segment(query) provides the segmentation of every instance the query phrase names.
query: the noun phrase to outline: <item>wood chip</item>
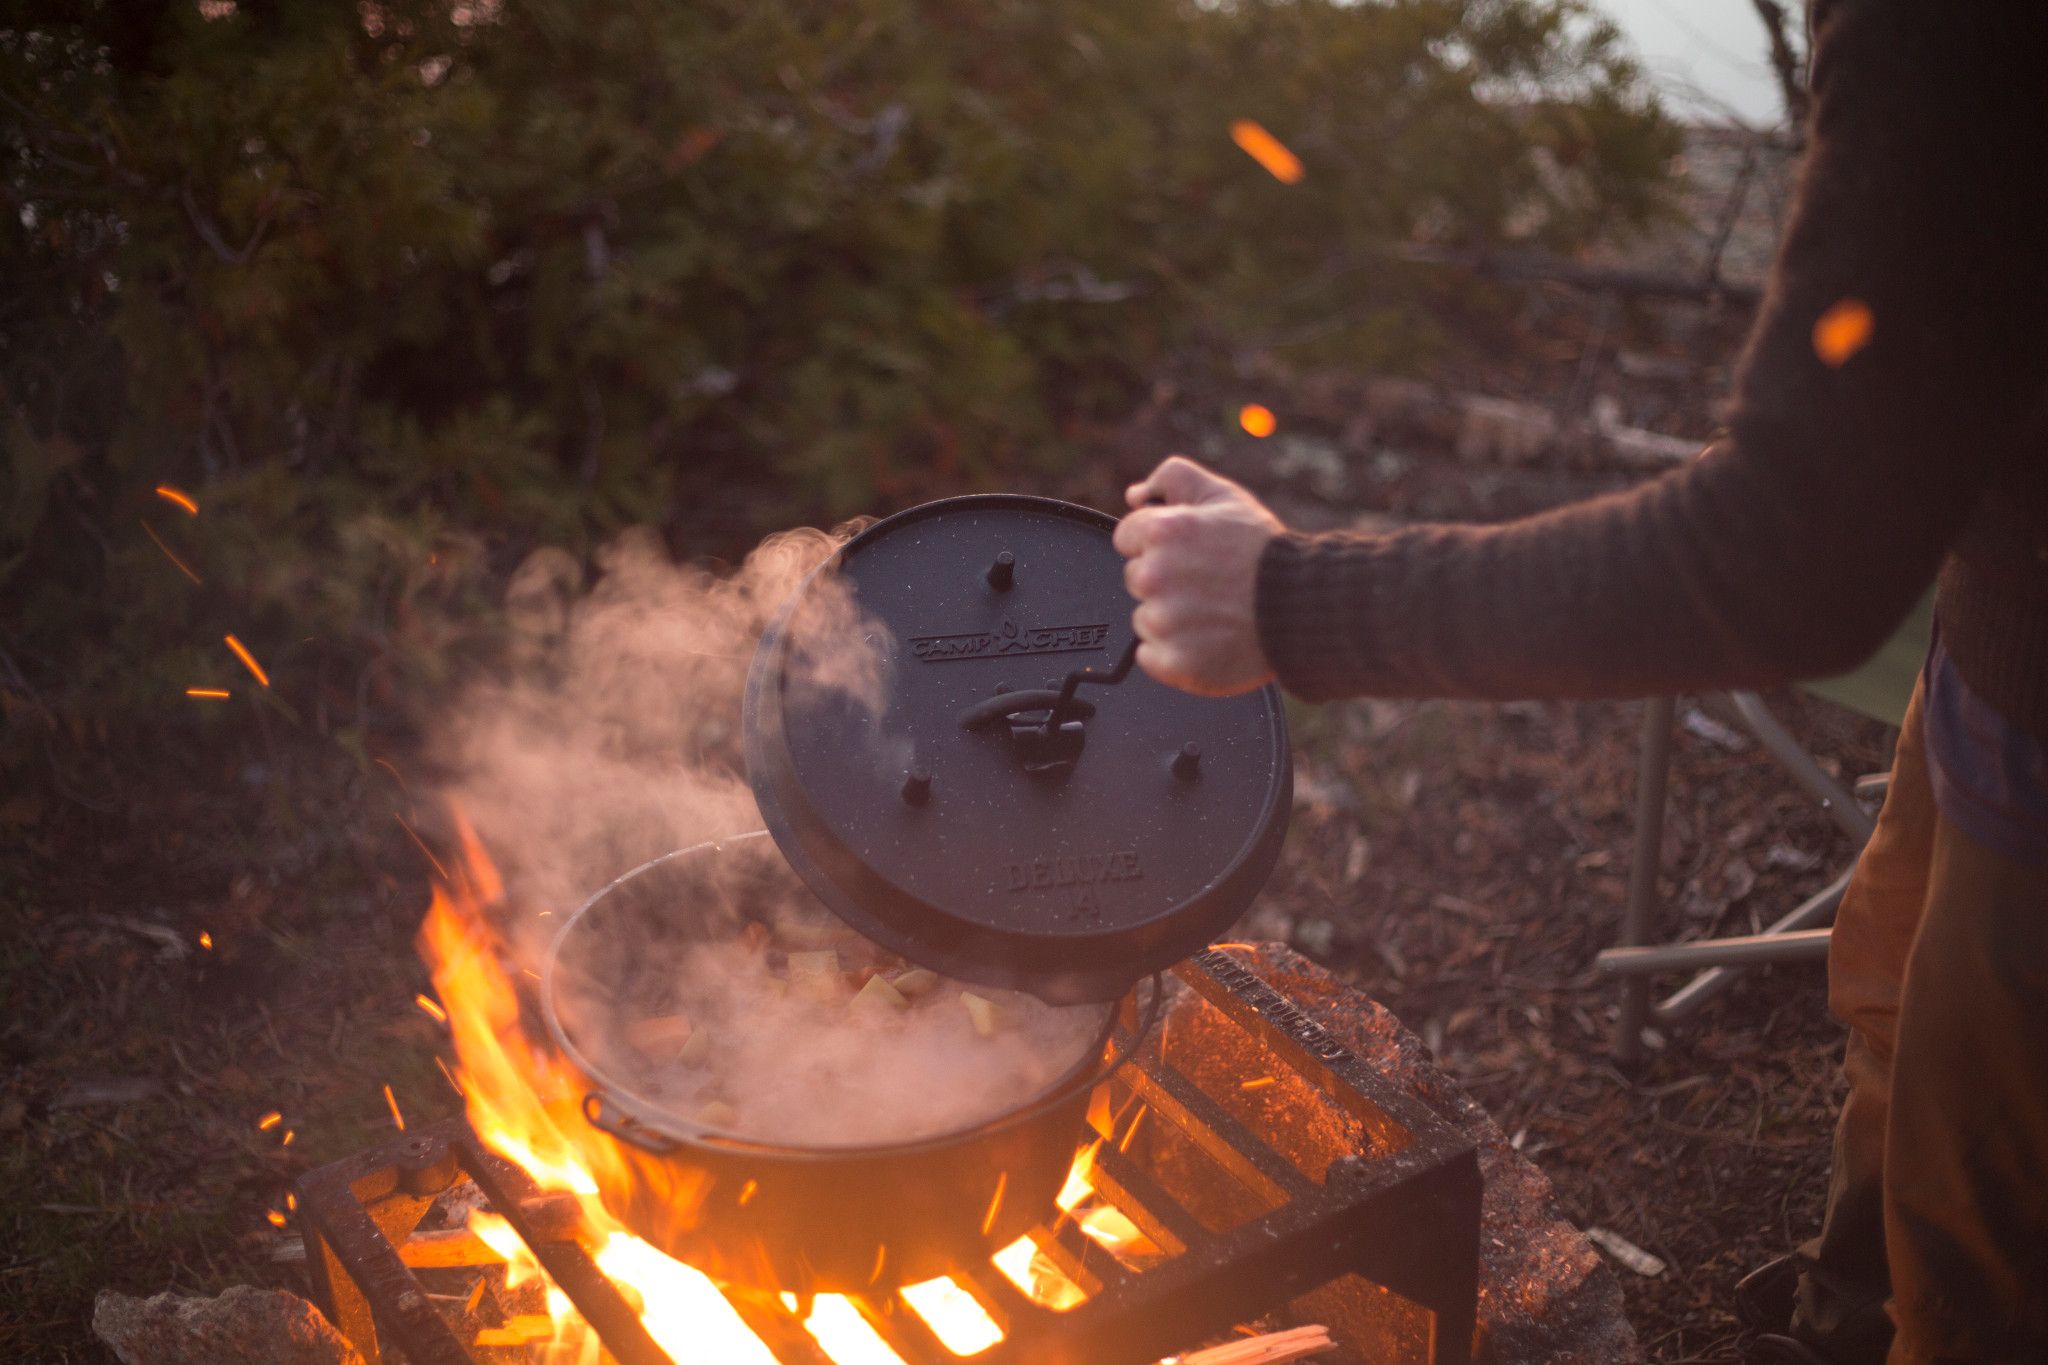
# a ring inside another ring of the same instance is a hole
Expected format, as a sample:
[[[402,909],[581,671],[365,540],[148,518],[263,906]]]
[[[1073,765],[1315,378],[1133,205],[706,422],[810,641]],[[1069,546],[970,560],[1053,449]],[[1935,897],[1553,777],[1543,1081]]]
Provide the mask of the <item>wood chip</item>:
[[[1586,1237],[1630,1271],[1645,1278],[1654,1278],[1663,1274],[1667,1267],[1662,1259],[1636,1245],[1617,1233],[1601,1227],[1585,1229]]]

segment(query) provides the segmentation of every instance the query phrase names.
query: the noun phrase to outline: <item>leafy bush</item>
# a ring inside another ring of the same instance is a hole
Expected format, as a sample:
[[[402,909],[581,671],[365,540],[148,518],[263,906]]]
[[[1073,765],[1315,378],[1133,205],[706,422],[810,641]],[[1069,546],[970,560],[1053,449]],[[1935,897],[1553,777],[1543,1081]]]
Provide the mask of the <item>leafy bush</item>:
[[[0,249],[14,292],[0,316],[0,375],[8,474],[0,523],[8,695],[35,729],[86,713],[115,734],[159,716],[173,688],[237,675],[216,640],[237,630],[295,690],[300,720],[348,733],[387,690],[459,665],[452,628],[525,549],[653,521],[686,550],[729,550],[770,525],[901,504],[946,487],[1033,482],[1075,460],[1090,428],[1127,410],[1165,362],[1248,347],[1289,348],[1320,363],[1387,364],[1426,334],[1424,288],[1378,250],[1417,237],[1480,244],[1513,235],[1567,251],[1652,213],[1675,136],[1581,0],[843,0],[824,6],[789,0],[364,0],[354,7],[300,0],[33,0],[0,38],[8,214]],[[1306,177],[1283,185],[1231,145],[1235,119],[1257,119],[1301,156]],[[163,481],[198,496],[196,521],[151,493]]]

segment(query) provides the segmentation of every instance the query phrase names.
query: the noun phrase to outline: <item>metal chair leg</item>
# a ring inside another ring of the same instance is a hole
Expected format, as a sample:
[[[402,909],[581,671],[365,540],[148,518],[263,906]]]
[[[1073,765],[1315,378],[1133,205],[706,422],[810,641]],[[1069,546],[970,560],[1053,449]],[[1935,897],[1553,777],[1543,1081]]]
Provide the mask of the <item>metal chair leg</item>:
[[[1650,1013],[1658,1023],[1676,1023],[1694,1013],[1709,1000],[1733,984],[1738,967],[1717,966],[1702,972],[1686,985],[1656,1004]],[[1788,935],[1805,938],[1800,932],[1831,920],[1843,896],[1854,870],[1853,865],[1828,886],[1769,926],[1763,936]],[[1813,950],[1792,948],[1791,957]],[[1820,932],[1831,934],[1831,929]]]
[[[1861,846],[1871,837],[1875,823],[1850,791],[1829,775],[1766,708],[1759,696],[1753,692],[1737,691],[1726,694],[1738,717],[1780,765],[1817,800],[1838,826]]]
[[[1635,947],[1649,943],[1661,857],[1663,822],[1675,706],[1674,697],[1651,698],[1645,705],[1636,790],[1635,835],[1628,890],[1619,936],[1620,947]],[[1644,977],[1632,977],[1623,986],[1614,1045],[1616,1057],[1624,1061],[1639,1060],[1645,1051],[1641,1032],[1649,1014],[1650,983]]]

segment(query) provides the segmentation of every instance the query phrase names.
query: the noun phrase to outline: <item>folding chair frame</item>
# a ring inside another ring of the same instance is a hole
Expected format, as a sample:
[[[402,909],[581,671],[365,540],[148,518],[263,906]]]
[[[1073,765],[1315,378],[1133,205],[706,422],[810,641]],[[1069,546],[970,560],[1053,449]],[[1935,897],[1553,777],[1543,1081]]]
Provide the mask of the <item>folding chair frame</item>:
[[[1598,973],[1624,981],[1614,1049],[1620,1060],[1637,1060],[1645,1049],[1643,1030],[1647,1023],[1674,1024],[1688,1017],[1731,984],[1741,968],[1768,963],[1825,958],[1830,929],[1814,927],[1831,921],[1854,866],[1758,934],[1671,944],[1651,943],[1676,699],[1664,696],[1646,703],[1637,782],[1636,835],[1619,943],[1596,957]],[[1860,847],[1868,840],[1875,824],[1853,793],[1823,770],[1752,692],[1725,693],[1739,721]],[[1651,1000],[1650,974],[1700,968],[1690,983],[1660,1000]]]

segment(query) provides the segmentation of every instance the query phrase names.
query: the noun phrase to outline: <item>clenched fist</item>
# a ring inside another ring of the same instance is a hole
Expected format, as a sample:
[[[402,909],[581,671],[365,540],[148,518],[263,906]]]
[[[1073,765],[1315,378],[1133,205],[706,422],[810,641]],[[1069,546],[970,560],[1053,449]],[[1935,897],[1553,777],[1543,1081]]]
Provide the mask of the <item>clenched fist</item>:
[[[1126,493],[1132,509],[1115,531],[1115,547],[1126,556],[1125,585],[1138,602],[1132,625],[1140,641],[1136,662],[1158,680],[1200,695],[1225,696],[1250,691],[1274,677],[1260,645],[1255,614],[1256,579],[1261,555],[1271,539],[1285,529],[1277,517],[1244,488],[1183,457],[1172,456]]]

